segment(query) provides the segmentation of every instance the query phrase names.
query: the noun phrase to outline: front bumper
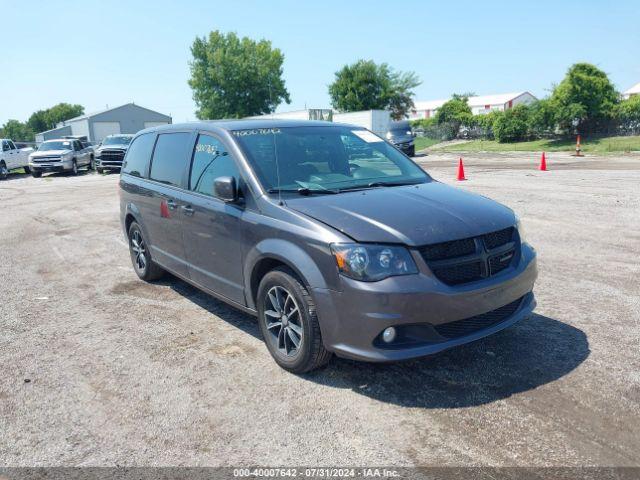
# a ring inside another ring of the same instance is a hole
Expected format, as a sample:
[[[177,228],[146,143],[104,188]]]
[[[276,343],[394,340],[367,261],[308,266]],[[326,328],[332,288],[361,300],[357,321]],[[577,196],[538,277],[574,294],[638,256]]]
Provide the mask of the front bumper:
[[[447,286],[425,271],[416,275],[392,277],[379,282],[360,282],[342,277],[343,290],[313,289],[313,294],[316,305],[325,347],[342,357],[375,362],[396,361],[429,355],[482,338],[505,328],[530,315],[537,304],[532,291],[537,275],[536,253],[528,244],[523,244],[519,261],[512,269],[485,280],[455,287]],[[435,327],[467,319],[472,319],[513,303],[521,299],[516,309],[507,316],[487,326],[454,338],[437,335]],[[380,333],[390,325],[400,329],[430,332],[418,341],[388,345],[380,344]]]
[[[121,169],[123,162],[122,160],[118,161],[119,160],[104,160],[98,157],[99,158],[95,158],[95,163],[96,167],[110,169]]]
[[[29,165],[30,170],[36,172],[59,172],[68,171],[73,168],[73,161],[64,161],[62,162],[55,162],[39,163],[30,162]]]

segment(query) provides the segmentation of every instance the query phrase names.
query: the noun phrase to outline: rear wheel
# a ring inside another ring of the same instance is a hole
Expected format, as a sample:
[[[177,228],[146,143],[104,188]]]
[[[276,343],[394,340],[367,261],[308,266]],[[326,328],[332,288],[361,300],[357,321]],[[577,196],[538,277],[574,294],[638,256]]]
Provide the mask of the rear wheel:
[[[258,289],[257,302],[260,328],[265,342],[270,353],[279,366],[294,373],[302,373],[310,371],[328,363],[332,354],[324,348],[314,302],[307,289],[289,268],[278,268],[266,274],[262,280]]]
[[[0,180],[3,180],[7,178],[9,173],[8,169],[5,164],[3,160],[1,163],[0,161]]]
[[[164,273],[163,269],[153,262],[148,246],[145,240],[141,229],[136,222],[132,222],[128,230],[130,255],[135,271],[139,278],[146,281],[150,281],[158,279],[162,277]]]

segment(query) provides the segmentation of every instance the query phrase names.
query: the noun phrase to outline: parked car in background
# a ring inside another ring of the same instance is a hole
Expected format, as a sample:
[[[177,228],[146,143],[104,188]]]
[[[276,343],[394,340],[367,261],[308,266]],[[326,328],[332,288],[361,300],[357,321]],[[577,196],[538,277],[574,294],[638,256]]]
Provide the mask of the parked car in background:
[[[14,142],[10,139],[0,139],[1,146],[0,157],[0,179],[6,179],[10,171],[15,170],[23,167],[28,174],[29,170],[28,164],[29,162],[29,155],[33,152],[33,148],[18,148]]]
[[[123,160],[130,143],[134,136],[129,134],[116,134],[105,137],[95,151],[96,168],[98,173],[102,173],[106,170],[119,170],[122,166]]]
[[[415,135],[412,131],[409,121],[403,120],[401,121],[391,122],[387,133],[386,134],[386,138],[404,153],[409,156],[415,156]]]
[[[64,139],[50,140],[46,141],[40,144],[37,151],[30,154],[29,159],[29,167],[33,176],[37,178],[41,177],[43,173],[52,172],[67,172],[77,175],[80,167],[85,167],[89,170],[94,170],[94,154],[92,148],[84,146],[79,139]]]
[[[533,288],[537,273],[535,250],[526,243],[521,225],[512,210],[489,199],[436,181],[388,142],[362,127],[310,121],[272,120],[241,120],[180,124],[144,130],[133,139],[125,158],[119,183],[121,219],[135,273],[146,282],[159,278],[165,270],[230,304],[256,316],[268,350],[280,366],[295,373],[306,372],[327,363],[332,355],[367,361],[394,361],[432,354],[491,335],[528,316],[535,306]]]

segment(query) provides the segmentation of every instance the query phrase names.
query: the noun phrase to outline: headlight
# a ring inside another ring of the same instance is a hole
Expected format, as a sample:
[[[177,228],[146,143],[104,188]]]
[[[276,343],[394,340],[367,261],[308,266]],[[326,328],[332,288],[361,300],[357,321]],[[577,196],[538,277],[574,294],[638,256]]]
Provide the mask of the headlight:
[[[516,216],[516,227],[518,231],[521,242],[521,243],[525,243],[526,241],[525,231],[522,223],[520,218]]]
[[[385,135],[388,140],[392,140],[391,139],[393,135],[392,136],[391,132],[387,132],[386,135]]]
[[[409,252],[406,248],[396,246],[374,245],[344,244],[332,244],[331,249],[337,263],[339,271],[346,276],[360,281],[377,281],[392,276],[412,274],[418,273],[417,268]]]

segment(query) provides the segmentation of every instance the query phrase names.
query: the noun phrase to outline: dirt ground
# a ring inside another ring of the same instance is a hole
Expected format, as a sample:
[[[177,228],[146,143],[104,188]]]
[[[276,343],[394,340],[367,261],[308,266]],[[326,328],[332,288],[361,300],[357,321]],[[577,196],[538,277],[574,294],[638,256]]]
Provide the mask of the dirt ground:
[[[341,465],[640,466],[640,157],[577,158],[549,153],[547,173],[536,170],[538,156],[493,154],[464,157],[468,182],[455,182],[456,154],[442,154],[417,158],[437,179],[493,198],[512,207],[523,219],[528,240],[539,252],[538,309],[533,317],[488,339],[432,357],[394,365],[374,365],[336,359],[325,369],[298,377],[278,368],[263,345],[255,320],[172,278],[153,285],[139,281],[133,271],[119,225],[117,175],[52,176],[39,179],[15,175],[0,184],[0,290],[0,464],[4,466],[94,466]]]

